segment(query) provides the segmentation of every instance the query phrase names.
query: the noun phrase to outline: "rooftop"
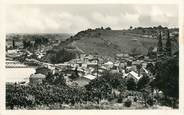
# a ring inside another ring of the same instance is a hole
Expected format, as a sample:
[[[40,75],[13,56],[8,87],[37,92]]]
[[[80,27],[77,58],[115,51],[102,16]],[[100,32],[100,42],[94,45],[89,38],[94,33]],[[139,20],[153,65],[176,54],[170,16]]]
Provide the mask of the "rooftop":
[[[97,77],[89,74],[82,77],[92,80],[96,78]]]
[[[42,74],[38,73],[39,74],[33,74],[29,77],[32,78],[40,78],[44,79],[46,76]]]

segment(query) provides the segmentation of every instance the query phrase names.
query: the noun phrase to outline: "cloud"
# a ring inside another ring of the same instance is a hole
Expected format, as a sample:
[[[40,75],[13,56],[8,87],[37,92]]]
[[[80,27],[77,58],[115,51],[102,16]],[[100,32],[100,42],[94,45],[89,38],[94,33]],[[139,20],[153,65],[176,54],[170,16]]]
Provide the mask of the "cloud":
[[[151,22],[151,16],[147,15],[140,15],[138,19],[141,25],[146,26],[144,25],[149,25]]]
[[[92,17],[97,25],[99,25],[107,27],[109,26],[113,28],[114,29],[118,29],[129,28],[131,24],[132,25],[133,24],[134,25],[138,25],[139,21],[138,20],[139,15],[134,13],[133,14],[125,13],[125,12],[118,14],[120,15],[113,16],[115,15],[103,14],[98,12],[94,12],[93,14],[92,12]]]
[[[27,8],[23,7],[25,8],[18,8],[15,10],[10,10],[13,12],[8,12],[7,19],[7,31],[9,32],[28,33],[35,33],[39,32],[44,33],[51,33],[64,32],[69,33],[76,32],[79,30],[85,29],[89,27],[90,26],[90,22],[85,17],[69,13],[70,12],[63,12],[63,11],[55,13],[54,12],[46,13],[45,13],[38,8],[30,9],[32,8]]]
[[[69,31],[69,33],[72,29],[72,32],[76,32],[75,33],[79,31],[79,30],[83,30],[86,29],[91,26],[91,24],[87,18],[82,16],[69,13],[65,12],[64,12],[60,14],[59,13],[59,17],[57,17],[59,21],[57,22],[61,25],[60,27],[64,32],[65,30],[65,29]]]
[[[127,13],[125,14],[121,14],[120,21],[121,19],[121,25],[124,25],[124,28],[129,28],[131,26],[138,26],[139,24],[139,19],[138,21],[139,15],[140,14],[131,14]]]
[[[94,28],[103,26],[104,27],[110,27],[113,29],[121,29],[128,28],[132,25],[133,26],[155,26],[160,25],[173,27],[172,26],[178,27],[178,11],[177,6],[173,5],[131,5],[126,5],[89,5],[85,6],[81,5],[11,5],[7,7],[6,18],[6,22],[7,32],[28,33],[75,33],[88,28]]]
[[[144,10],[144,8],[137,8],[137,10],[139,13],[140,14],[138,19],[141,26],[155,26],[159,25],[171,27],[177,27],[178,25],[178,14],[177,7],[175,7],[168,5],[170,6],[156,5],[158,6],[155,5],[151,6],[150,6],[146,8],[150,10]]]
[[[117,25],[119,21],[118,17],[108,15],[108,14],[105,15],[98,12],[94,12],[92,15],[92,17],[97,23],[109,26],[110,25]]]

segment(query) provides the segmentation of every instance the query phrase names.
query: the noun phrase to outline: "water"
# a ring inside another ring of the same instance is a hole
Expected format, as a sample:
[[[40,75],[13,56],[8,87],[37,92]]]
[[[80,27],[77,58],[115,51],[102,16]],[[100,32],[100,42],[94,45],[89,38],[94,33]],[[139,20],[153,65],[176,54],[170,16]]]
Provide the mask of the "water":
[[[29,80],[30,75],[35,73],[36,69],[35,71],[35,68],[29,67],[31,68],[6,68],[6,82],[22,82],[23,81],[28,82]]]

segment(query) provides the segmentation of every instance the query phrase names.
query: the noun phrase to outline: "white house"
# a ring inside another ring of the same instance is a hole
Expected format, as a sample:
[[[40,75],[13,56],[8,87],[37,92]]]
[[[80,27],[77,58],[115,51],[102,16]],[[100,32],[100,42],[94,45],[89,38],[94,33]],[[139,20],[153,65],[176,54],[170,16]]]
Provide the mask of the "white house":
[[[113,66],[113,62],[109,61],[105,63],[104,62],[104,66],[108,69],[112,68]]]
[[[125,77],[128,78],[126,79],[132,78],[136,81],[134,82],[138,82],[141,77],[142,79],[142,75],[139,76],[138,73],[137,73],[133,71],[129,72],[128,75],[127,73]]]
[[[43,81],[46,77],[46,76],[40,73],[36,74],[32,74],[29,79],[30,84],[39,84],[43,83]]]
[[[90,81],[96,78],[97,77],[89,74],[84,76],[83,76],[76,79],[75,78],[75,82],[79,85],[78,86],[82,87],[88,84],[89,84]]]

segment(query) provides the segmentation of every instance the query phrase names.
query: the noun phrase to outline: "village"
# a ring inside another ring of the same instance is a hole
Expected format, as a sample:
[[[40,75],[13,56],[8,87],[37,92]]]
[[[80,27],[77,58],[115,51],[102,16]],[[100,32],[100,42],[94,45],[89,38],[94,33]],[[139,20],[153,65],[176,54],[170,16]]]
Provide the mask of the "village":
[[[38,4],[7,4],[5,17],[5,44],[5,51],[2,52],[2,56],[5,53],[4,61],[2,61],[4,81],[5,81],[5,93],[5,106],[7,110],[100,110],[141,110],[162,109],[167,110],[180,108],[180,83],[181,79],[179,79],[180,72],[179,66],[181,65],[179,62],[181,55],[179,50],[180,26],[179,15],[180,5],[174,4],[136,4],[132,3],[130,4]]]
[[[38,84],[42,83],[48,74],[54,75],[57,73],[61,73],[63,74],[67,84],[70,86],[75,85],[82,87],[88,84],[92,80],[102,76],[104,72],[117,73],[121,74],[122,78],[132,78],[136,82],[138,82],[140,78],[144,75],[150,77],[148,78],[155,79],[147,66],[148,64],[155,65],[156,61],[160,58],[165,57],[162,55],[170,55],[170,48],[169,51],[161,51],[162,47],[162,40],[163,34],[161,37],[161,31],[158,36],[157,46],[153,47],[148,53],[147,55],[140,55],[129,53],[121,53],[117,54],[113,57],[96,54],[87,54],[83,51],[78,48],[77,49],[76,57],[68,61],[61,63],[57,63],[53,64],[48,62],[44,62],[42,59],[47,53],[47,51],[59,45],[64,41],[54,40],[49,41],[41,37],[42,41],[48,41],[49,45],[44,44],[32,49],[25,48],[25,41],[18,40],[20,41],[11,40],[7,41],[6,50],[6,67],[19,67],[21,68],[33,66],[35,68],[35,72],[28,76],[30,81],[26,80],[26,84]],[[168,40],[173,39],[173,34],[177,34],[176,31],[172,31],[164,36],[164,39]],[[29,42],[30,46],[36,46],[35,40]],[[23,65],[17,65],[16,63],[12,63],[16,60]],[[132,31],[137,31],[136,29]],[[70,76],[75,76],[73,78]]]
[[[159,106],[163,103],[167,103],[166,101],[162,101],[158,100],[164,95],[164,92],[158,89],[156,85],[158,79],[156,70],[159,62],[162,60],[168,60],[172,57],[177,58],[178,53],[171,50],[171,43],[169,31],[168,29],[167,32],[166,46],[162,45],[163,40],[162,39],[161,31],[159,32],[156,46],[152,48],[148,51],[147,55],[140,54],[126,53],[118,53],[113,57],[98,54],[98,53],[89,54],[78,48],[79,47],[75,48],[75,57],[73,57],[67,61],[62,62],[56,62],[52,63],[44,60],[46,57],[51,56],[51,59],[57,59],[56,54],[49,50],[60,45],[60,41],[56,40],[57,41],[51,40],[46,44],[42,44],[35,47],[36,42],[34,41],[28,42],[31,47],[25,48],[25,42],[12,40],[8,41],[6,48],[6,69],[21,71],[21,72],[12,73],[12,71],[8,72],[15,76],[22,76],[17,73],[22,73],[23,79],[19,79],[7,82],[8,87],[21,88],[20,91],[25,88],[32,88],[34,89],[26,90],[27,94],[25,95],[17,92],[15,93],[21,96],[18,98],[25,98],[28,102],[24,104],[21,100],[19,104],[23,103],[26,107],[31,99],[31,103],[36,103],[35,100],[39,99],[37,106],[38,105],[43,105],[48,102],[46,101],[50,101],[54,104],[59,103],[63,107],[68,106],[76,108],[76,104],[88,104],[84,106],[89,106],[90,101],[94,106],[98,106],[103,107],[98,103],[103,103],[104,99],[108,103],[113,102],[113,104],[122,103],[126,105],[117,105],[120,107],[130,107],[132,103],[133,108],[144,107],[152,107]],[[60,50],[62,55],[71,57],[71,53],[67,53],[64,48]],[[42,93],[40,94],[46,93],[47,98],[42,98],[37,97],[37,93]],[[14,104],[12,105],[11,98],[7,98],[11,100],[9,102],[9,106],[14,108]],[[58,88],[59,92],[53,94],[54,88]],[[31,94],[35,89],[34,88],[39,88],[36,91],[36,95]],[[52,55],[48,55],[48,51],[51,52]],[[45,90],[47,91],[42,92],[41,89]],[[105,104],[106,106],[110,106],[109,104]],[[172,106],[177,106],[177,103]],[[8,89],[12,91],[12,88]],[[58,98],[57,95],[61,95]],[[52,98],[55,98],[52,102]],[[16,99],[17,102],[20,99]],[[73,97],[69,96],[76,95]],[[44,99],[44,101],[40,100]],[[103,85],[100,87],[98,86]]]
[[[29,78],[29,83],[34,84],[40,84],[46,77],[49,73],[49,72],[53,74],[62,72],[63,73],[65,78],[68,85],[76,85],[82,87],[86,85],[92,80],[96,78],[101,76],[105,71],[109,71],[112,73],[121,73],[123,78],[132,78],[137,82],[144,75],[142,74],[147,74],[150,78],[153,77],[150,72],[146,68],[147,64],[150,63],[154,64],[154,60],[153,59],[149,59],[149,57],[147,56],[140,55],[135,57],[131,56],[128,54],[117,54],[115,59],[111,58],[111,57],[95,55],[86,54],[82,51],[77,57],[77,58],[64,63],[54,64],[47,63],[43,62],[38,61],[40,60],[26,58],[24,62],[26,64],[28,64],[37,65],[35,73],[31,74]],[[15,49],[11,50],[7,50],[7,56],[10,58],[14,57],[15,58],[23,55],[25,50],[21,51],[20,49]],[[74,72],[76,72],[77,76],[79,76],[74,79],[70,79],[70,77]],[[12,65],[11,61],[7,59],[6,64],[8,68]],[[37,50],[37,57],[40,58],[45,53],[39,52]],[[28,66],[15,65],[23,68]],[[28,50],[27,52],[29,53],[28,57],[32,55]],[[14,65],[17,63],[13,63]]]

